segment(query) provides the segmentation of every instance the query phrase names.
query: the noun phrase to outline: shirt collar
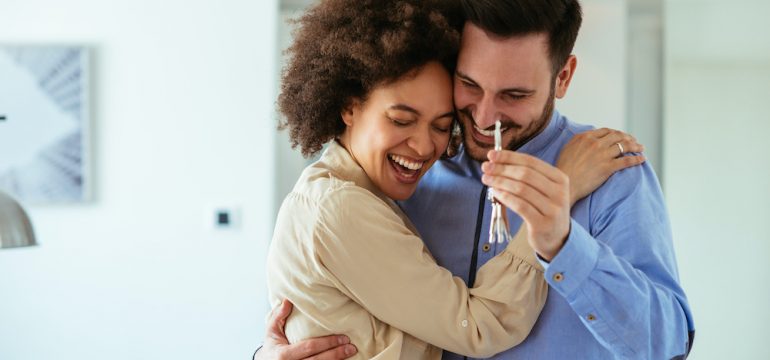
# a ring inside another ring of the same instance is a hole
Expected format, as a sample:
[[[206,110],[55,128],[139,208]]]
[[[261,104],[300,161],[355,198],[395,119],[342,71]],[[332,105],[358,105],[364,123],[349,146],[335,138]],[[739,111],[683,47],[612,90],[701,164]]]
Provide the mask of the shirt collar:
[[[543,150],[551,144],[554,140],[564,129],[566,125],[566,121],[555,108],[553,113],[546,126],[541,132],[516,151],[535,156],[539,155]]]
[[[390,200],[371,180],[362,168],[345,147],[338,143],[338,141],[331,141],[319,160],[318,164],[328,169],[333,175],[341,180],[353,182],[357,186],[366,189],[380,198]]]

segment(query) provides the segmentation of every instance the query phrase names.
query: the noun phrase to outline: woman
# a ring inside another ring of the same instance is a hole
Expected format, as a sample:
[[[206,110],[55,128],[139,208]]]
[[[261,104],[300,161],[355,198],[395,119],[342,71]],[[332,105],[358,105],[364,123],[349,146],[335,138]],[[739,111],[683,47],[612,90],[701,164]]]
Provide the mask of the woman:
[[[291,53],[292,57],[284,76],[279,103],[294,146],[300,146],[305,156],[318,152],[324,144],[330,143],[320,160],[306,169],[284,202],[279,213],[268,259],[268,280],[272,304],[288,298],[295,306],[285,328],[290,341],[336,333],[347,334],[358,349],[357,358],[398,359],[440,359],[442,349],[474,357],[487,357],[518,344],[528,335],[546,301],[547,289],[540,266],[526,240],[523,228],[500,255],[487,262],[478,272],[474,288],[468,289],[463,281],[437,265],[394,200],[404,200],[414,192],[421,176],[446,152],[454,123],[451,76],[458,44],[458,33],[431,3],[417,0],[385,1],[330,0],[321,2],[302,18]],[[596,183],[596,179],[587,174],[586,179],[570,178],[575,184]]]

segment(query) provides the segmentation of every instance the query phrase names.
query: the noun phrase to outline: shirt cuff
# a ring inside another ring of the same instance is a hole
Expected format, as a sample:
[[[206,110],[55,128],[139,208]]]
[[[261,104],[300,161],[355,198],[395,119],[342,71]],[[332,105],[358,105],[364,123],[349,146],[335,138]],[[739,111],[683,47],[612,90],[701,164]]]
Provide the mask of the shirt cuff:
[[[579,224],[575,221],[571,219],[571,229],[568,237],[564,245],[557,255],[548,264],[538,257],[545,270],[545,279],[549,285],[567,299],[587,280],[593,270],[596,266],[600,249],[599,245],[595,239]]]

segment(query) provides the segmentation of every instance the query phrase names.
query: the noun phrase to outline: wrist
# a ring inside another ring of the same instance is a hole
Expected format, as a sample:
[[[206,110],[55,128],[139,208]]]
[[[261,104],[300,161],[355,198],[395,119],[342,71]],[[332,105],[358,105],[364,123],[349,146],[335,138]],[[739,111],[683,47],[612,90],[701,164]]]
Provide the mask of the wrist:
[[[562,236],[557,237],[558,240],[551,242],[546,246],[535,248],[536,253],[543,259],[547,262],[551,262],[558,254],[564,246],[569,236],[571,228],[571,221],[567,228],[566,232],[564,232]]]
[[[580,192],[578,188],[574,183],[570,182],[569,193],[569,202],[570,208],[576,204],[583,196],[580,195]]]

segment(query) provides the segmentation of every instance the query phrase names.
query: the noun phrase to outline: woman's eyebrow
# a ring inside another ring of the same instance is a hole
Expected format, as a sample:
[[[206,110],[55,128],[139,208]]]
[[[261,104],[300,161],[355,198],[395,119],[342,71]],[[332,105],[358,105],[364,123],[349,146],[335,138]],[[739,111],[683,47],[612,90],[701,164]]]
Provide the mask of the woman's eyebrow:
[[[390,105],[389,109],[403,111],[409,112],[421,117],[421,113],[417,110],[407,105],[403,104],[396,104],[391,106]]]

